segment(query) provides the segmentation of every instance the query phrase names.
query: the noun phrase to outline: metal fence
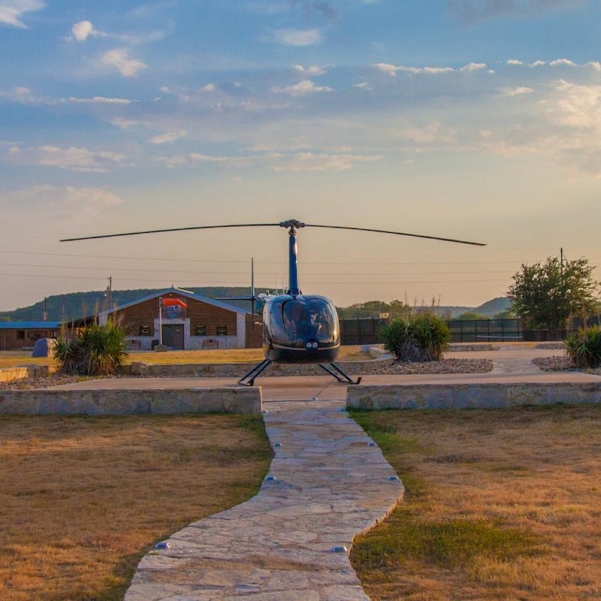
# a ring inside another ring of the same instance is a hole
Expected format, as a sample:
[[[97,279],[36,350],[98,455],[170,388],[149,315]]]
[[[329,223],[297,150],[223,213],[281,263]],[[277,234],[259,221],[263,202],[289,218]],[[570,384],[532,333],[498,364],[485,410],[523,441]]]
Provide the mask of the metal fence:
[[[451,333],[451,342],[490,342],[519,341],[524,340],[524,333],[520,319],[483,319],[481,320],[450,320],[447,322]]]
[[[521,319],[482,319],[480,320],[447,320],[451,335],[451,343],[458,343],[483,342],[498,343],[516,341],[564,341],[569,331],[562,330],[523,329]],[[375,318],[360,318],[356,319],[344,319],[340,321],[341,331],[341,341],[343,345],[356,345],[379,344],[383,342],[380,333],[381,328],[388,323],[389,319]]]
[[[372,318],[360,318],[356,319],[346,319],[340,320],[341,338],[342,345],[357,345],[378,344],[382,342],[380,331],[383,326],[388,323],[388,319]]]

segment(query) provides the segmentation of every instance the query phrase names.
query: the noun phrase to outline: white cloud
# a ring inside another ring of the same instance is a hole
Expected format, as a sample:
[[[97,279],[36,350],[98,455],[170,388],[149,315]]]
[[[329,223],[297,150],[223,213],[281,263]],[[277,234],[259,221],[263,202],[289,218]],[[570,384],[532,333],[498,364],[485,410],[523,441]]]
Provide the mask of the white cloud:
[[[47,145],[38,147],[21,149],[17,146],[10,146],[8,153],[9,162],[20,164],[33,164],[43,166],[50,166],[84,172],[105,172],[109,166],[128,164],[129,159],[127,155],[105,151],[91,151],[85,148],[70,147],[66,148]]]
[[[440,74],[458,72],[467,73],[480,71],[486,69],[487,65],[483,63],[470,63],[458,69],[450,67],[411,67],[400,65],[395,65],[387,63],[377,63],[373,65],[380,72],[385,73],[393,77],[399,73],[420,74]]]
[[[336,154],[305,152],[288,153],[278,152],[241,156],[220,156],[192,153],[186,156],[179,155],[172,157],[158,157],[153,160],[164,163],[168,168],[194,163],[212,164],[219,168],[234,167],[247,167],[256,166],[266,168],[278,172],[307,172],[330,171],[343,171],[351,169],[357,165],[379,161],[383,159],[383,155]]]
[[[275,87],[271,90],[275,93],[283,93],[295,96],[303,96],[320,92],[331,92],[332,88],[328,86],[316,86],[311,80],[304,80],[296,84],[282,88]]]
[[[482,141],[482,147],[487,150],[509,156],[536,155],[547,157],[565,168],[594,177],[601,178],[601,84],[583,84],[560,80],[551,84],[551,91],[546,98],[530,105],[527,121],[496,130],[494,139]]]
[[[317,76],[322,75],[326,73],[325,67],[319,66],[311,66],[305,67],[299,64],[293,66],[294,70],[299,72],[311,76]]]
[[[27,28],[25,24],[22,22],[21,18],[24,13],[37,11],[45,8],[45,3],[40,0],[0,0],[0,22],[9,25],[21,28]]]
[[[279,29],[274,32],[274,40],[278,43],[285,45],[298,47],[309,46],[320,44],[323,40],[323,37],[320,31],[316,29],[303,30],[295,29]]]
[[[166,133],[154,136],[149,139],[149,142],[153,144],[159,144],[170,143],[175,141],[185,136],[187,131],[182,130],[177,132],[166,132]]]
[[[180,155],[176,156],[168,157],[156,157],[151,160],[162,163],[168,168],[172,168],[180,166],[189,163],[189,159],[187,157]]]
[[[528,64],[527,64],[522,61],[513,59],[506,61],[506,65],[511,66],[527,66],[533,68],[537,68],[549,66],[552,67],[564,67],[576,69],[590,68],[598,72],[601,71],[601,63],[597,61],[590,61],[586,63],[580,64],[566,58],[560,58],[549,62],[541,60],[537,60]]]
[[[300,152],[302,153],[288,154],[274,153],[267,156],[271,164],[270,168],[278,172],[305,172],[328,171],[345,171],[350,169],[359,164],[365,163],[369,163],[382,160],[383,156],[377,155],[367,156],[347,154],[318,154],[310,152]]]
[[[558,59],[553,61],[549,63],[551,66],[569,66],[573,67],[578,65],[571,60],[563,58],[565,59]]]
[[[561,80],[555,83],[555,91],[545,106],[547,112],[556,123],[578,129],[582,137],[589,133],[597,145],[601,146],[601,85],[580,85]]]
[[[518,87],[508,88],[501,88],[501,95],[504,96],[511,97],[530,94],[534,93],[534,89],[529,87],[519,86]]]
[[[126,49],[115,49],[105,53],[101,58],[101,63],[105,65],[117,68],[123,76],[128,77],[136,76],[141,69],[147,68],[147,65],[141,61],[130,58]]]
[[[13,206],[17,209],[36,209],[36,211],[43,211],[54,217],[60,216],[60,214],[71,215],[75,212],[92,212],[105,207],[119,204],[123,201],[118,195],[101,188],[79,188],[68,186],[37,185],[8,192],[0,193],[0,201],[6,208]]]
[[[371,85],[369,83],[365,82],[361,82],[361,83],[354,84],[353,87],[364,90],[371,90],[373,89]]]
[[[484,69],[488,66],[484,63],[468,63],[470,64],[464,66],[459,69],[459,71],[464,72],[471,72],[478,71]]]
[[[214,85],[216,84],[209,83],[202,87],[201,90],[203,92],[212,92],[216,90],[218,88]]]
[[[36,100],[31,89],[27,87],[21,86],[16,86],[8,90],[0,91],[0,98],[6,98],[13,101],[25,104],[28,104],[36,101]]]
[[[85,20],[74,24],[71,29],[71,39],[75,39],[77,41],[84,41],[91,36],[95,37],[100,36],[106,35],[96,30],[93,25],[90,21]]]
[[[251,164],[255,158],[250,156],[236,157],[206,155],[198,153],[190,153],[189,158],[194,161],[217,164],[223,166],[229,165],[232,166],[245,166]]]
[[[120,98],[109,98],[97,96],[91,98],[82,98],[70,97],[67,101],[72,103],[91,104],[130,104],[132,100]]]
[[[455,145],[457,141],[454,130],[443,128],[442,124],[437,121],[426,126],[419,127],[409,124],[404,125],[399,128],[394,128],[392,131],[396,137],[406,142],[410,142],[415,147],[414,150],[422,150],[426,147]]]

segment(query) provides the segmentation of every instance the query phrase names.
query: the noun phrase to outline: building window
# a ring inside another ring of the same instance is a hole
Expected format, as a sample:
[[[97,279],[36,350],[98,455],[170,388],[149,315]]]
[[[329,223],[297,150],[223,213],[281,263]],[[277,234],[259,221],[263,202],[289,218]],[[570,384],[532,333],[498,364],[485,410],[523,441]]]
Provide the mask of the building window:
[[[139,335],[142,336],[150,336],[151,334],[151,327],[148,325],[141,325],[139,329]]]
[[[196,336],[205,336],[206,334],[206,325],[195,325],[194,331]]]
[[[219,336],[226,336],[227,334],[227,325],[218,325],[216,328],[216,334]]]
[[[17,330],[17,331],[16,335],[17,339],[24,340],[25,338],[25,331],[23,330]]]

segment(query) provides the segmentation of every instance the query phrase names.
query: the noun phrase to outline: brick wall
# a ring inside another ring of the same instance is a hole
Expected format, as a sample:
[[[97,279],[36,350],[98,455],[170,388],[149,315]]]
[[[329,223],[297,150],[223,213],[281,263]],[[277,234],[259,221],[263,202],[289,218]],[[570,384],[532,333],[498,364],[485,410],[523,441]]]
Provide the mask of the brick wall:
[[[9,329],[0,329],[0,350],[18,350],[27,347],[33,347],[36,341],[41,338],[55,338],[58,334],[57,329],[34,329],[13,328]]]
[[[228,310],[174,294],[166,294],[162,298],[180,299],[187,304],[187,309],[183,309],[179,317],[183,319],[190,318],[190,332],[191,336],[201,335],[206,336],[237,336],[237,313]],[[158,298],[147,300],[117,312],[117,318],[122,320],[123,325],[126,329],[129,336],[147,336],[157,338],[159,333],[154,331],[154,320],[158,318]],[[147,328],[148,334],[142,334],[143,328]],[[164,323],[168,324],[169,320],[165,318]],[[199,328],[204,328],[203,334]]]

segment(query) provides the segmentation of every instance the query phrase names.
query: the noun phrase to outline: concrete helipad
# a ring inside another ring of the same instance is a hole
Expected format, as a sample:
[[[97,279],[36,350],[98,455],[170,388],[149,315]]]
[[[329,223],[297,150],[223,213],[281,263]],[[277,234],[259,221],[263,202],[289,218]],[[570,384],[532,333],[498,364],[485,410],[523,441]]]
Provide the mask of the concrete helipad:
[[[493,371],[486,373],[407,375],[368,375],[363,377],[361,386],[378,385],[406,385],[492,383],[502,384],[506,382],[530,383],[601,382],[599,376],[575,372],[543,372],[532,363],[533,357],[548,357],[561,354],[559,350],[508,347],[493,351],[483,351],[452,353],[448,357],[461,358],[492,359],[493,363]],[[348,387],[338,383],[328,375],[319,376],[258,377],[254,385],[262,388],[263,403],[304,400],[345,401]],[[237,378],[187,377],[185,378],[126,378],[93,380],[54,387],[53,390],[93,390],[130,389],[217,388],[237,386]]]

